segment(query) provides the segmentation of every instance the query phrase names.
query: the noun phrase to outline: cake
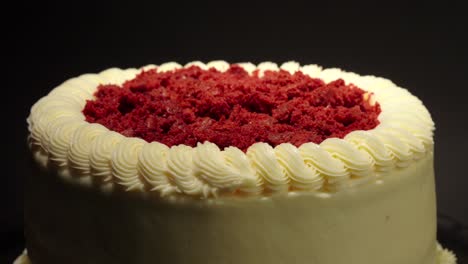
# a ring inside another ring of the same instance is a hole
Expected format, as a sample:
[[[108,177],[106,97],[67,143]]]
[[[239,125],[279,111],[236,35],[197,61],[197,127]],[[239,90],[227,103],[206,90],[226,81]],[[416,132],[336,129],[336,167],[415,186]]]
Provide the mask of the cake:
[[[85,74],[65,82],[35,103],[28,118],[30,147],[36,172],[26,177],[25,196],[25,231],[27,252],[18,258],[17,263],[49,264],[62,263],[181,263],[306,264],[455,264],[455,255],[436,244],[436,211],[433,160],[434,145],[433,138],[434,124],[429,113],[420,100],[385,78],[359,75],[334,68],[325,70],[316,65],[301,66],[295,62],[287,62],[279,66],[271,62],[230,64],[221,60],[207,63],[193,62],[183,66],[173,62],[123,70],[114,68],[95,74]]]

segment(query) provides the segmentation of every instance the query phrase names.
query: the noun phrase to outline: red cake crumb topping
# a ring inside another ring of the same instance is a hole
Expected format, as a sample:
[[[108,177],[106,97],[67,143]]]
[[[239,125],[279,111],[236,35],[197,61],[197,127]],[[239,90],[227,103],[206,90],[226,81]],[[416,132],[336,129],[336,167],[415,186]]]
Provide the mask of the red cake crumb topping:
[[[245,150],[255,142],[266,142],[273,146],[288,142],[296,146],[309,142],[319,143],[330,137],[342,138],[351,131],[372,129],[379,124],[377,118],[381,110],[378,103],[371,105],[364,95],[366,92],[351,84],[347,84],[341,79],[327,83],[299,72],[292,74],[286,71],[266,71],[261,78],[256,70],[251,76],[239,65],[231,65],[227,72],[220,72],[215,69],[203,70],[196,66],[167,72],[159,73],[154,69],[142,72],[132,80],[126,82],[121,86],[109,84],[99,86],[95,94],[95,100],[88,101],[83,111],[87,121],[93,123],[99,123],[112,130],[130,137],[139,137],[149,142],[156,141],[171,146],[181,144],[196,146],[197,142],[209,141],[216,144],[221,148],[232,146]]]

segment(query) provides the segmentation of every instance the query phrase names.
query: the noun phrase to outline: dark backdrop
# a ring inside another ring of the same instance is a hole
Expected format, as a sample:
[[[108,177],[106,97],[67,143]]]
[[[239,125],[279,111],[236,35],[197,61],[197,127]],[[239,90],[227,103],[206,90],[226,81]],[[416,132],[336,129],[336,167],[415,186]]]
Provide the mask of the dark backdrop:
[[[232,2],[193,3],[153,4],[119,3],[105,4],[74,1],[72,5],[42,3],[32,5],[23,2],[3,11],[14,15],[3,21],[3,44],[7,45],[4,65],[8,68],[4,77],[7,83],[3,88],[3,115],[7,120],[2,129],[7,135],[3,140],[4,170],[2,191],[3,205],[0,215],[0,236],[4,247],[16,243],[15,249],[6,253],[11,258],[22,245],[22,176],[29,172],[25,164],[29,154],[26,148],[26,118],[33,103],[63,81],[83,73],[100,71],[110,67],[137,67],[152,63],[159,64],[168,61],[177,61],[182,64],[195,60],[223,59],[231,62],[250,61],[257,63],[268,60],[280,63],[293,59],[303,64],[315,63],[328,67],[339,67],[349,71],[386,77],[420,97],[431,112],[436,123],[436,154],[435,158],[439,212],[468,226],[468,187],[467,158],[468,153],[466,96],[467,82],[467,25],[461,6],[426,4],[409,4],[395,7],[393,1],[373,6],[353,7],[294,3],[290,2],[279,5]]]

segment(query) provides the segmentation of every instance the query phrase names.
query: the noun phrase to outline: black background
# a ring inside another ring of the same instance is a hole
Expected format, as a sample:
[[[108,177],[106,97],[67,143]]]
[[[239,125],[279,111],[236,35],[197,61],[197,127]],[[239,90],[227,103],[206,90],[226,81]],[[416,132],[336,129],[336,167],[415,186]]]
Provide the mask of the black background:
[[[22,245],[22,177],[29,172],[25,162],[29,156],[25,141],[27,133],[25,120],[33,103],[63,81],[83,73],[100,71],[110,67],[139,67],[150,63],[159,64],[168,61],[176,61],[182,64],[195,60],[208,61],[221,58],[230,62],[250,61],[256,63],[267,61],[282,62],[295,60],[303,64],[315,63],[327,67],[338,67],[361,74],[370,74],[388,78],[420,97],[431,112],[436,123],[436,154],[435,161],[439,212],[466,226],[468,222],[468,135],[466,95],[468,70],[467,42],[468,24],[461,6],[437,3],[395,5],[394,1],[363,6],[351,6],[285,2],[280,4],[244,2],[175,2],[171,4],[154,2],[147,4],[129,1],[125,3],[89,3],[73,1],[72,4],[44,3],[29,4],[22,2],[3,10],[3,38],[6,71],[2,112],[6,121],[2,129],[4,133],[3,167],[2,204],[0,219],[1,252],[10,261]],[[440,237],[446,241],[450,237]]]

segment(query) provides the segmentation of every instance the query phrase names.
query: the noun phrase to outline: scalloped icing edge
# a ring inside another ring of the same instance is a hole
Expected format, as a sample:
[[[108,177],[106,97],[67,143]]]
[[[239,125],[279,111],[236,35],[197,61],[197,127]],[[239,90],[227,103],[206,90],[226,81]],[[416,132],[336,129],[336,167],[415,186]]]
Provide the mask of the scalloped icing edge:
[[[171,71],[180,68],[195,65],[203,69],[214,68],[222,72],[230,68],[227,62],[218,60],[205,64],[198,61],[188,63],[183,66],[174,62],[128,69],[111,68],[96,74],[86,74],[67,80],[33,105],[27,121],[29,126],[29,144],[36,160],[48,169],[57,170],[64,178],[79,178],[79,182],[90,185],[92,178],[101,183],[102,190],[120,189],[126,191],[155,192],[162,196],[216,197],[223,194],[264,195],[294,191],[311,191],[334,192],[358,186],[385,177],[391,170],[404,168],[433,150],[433,135],[434,125],[430,114],[419,99],[386,79],[373,76],[362,76],[335,68],[323,69],[317,65],[300,66],[297,62],[289,61],[279,66],[272,62],[262,62],[256,66],[251,63],[237,63],[250,73],[257,69],[261,75],[268,70],[285,70],[291,73],[299,71],[327,82],[340,78],[368,92],[364,94],[381,105],[382,112],[378,118],[380,123],[376,128],[366,131],[359,130],[351,132],[342,139],[330,138],[319,144],[307,143],[298,148],[287,143],[281,144],[274,148],[265,143],[255,143],[244,153],[233,146],[222,150],[210,142],[201,143],[196,147],[181,145],[169,148],[157,142],[148,143],[138,138],[124,137],[98,124],[86,123],[82,110],[87,100],[91,100],[98,84],[107,83],[120,84],[135,77],[141,70]],[[110,134],[114,141],[110,142]]]

